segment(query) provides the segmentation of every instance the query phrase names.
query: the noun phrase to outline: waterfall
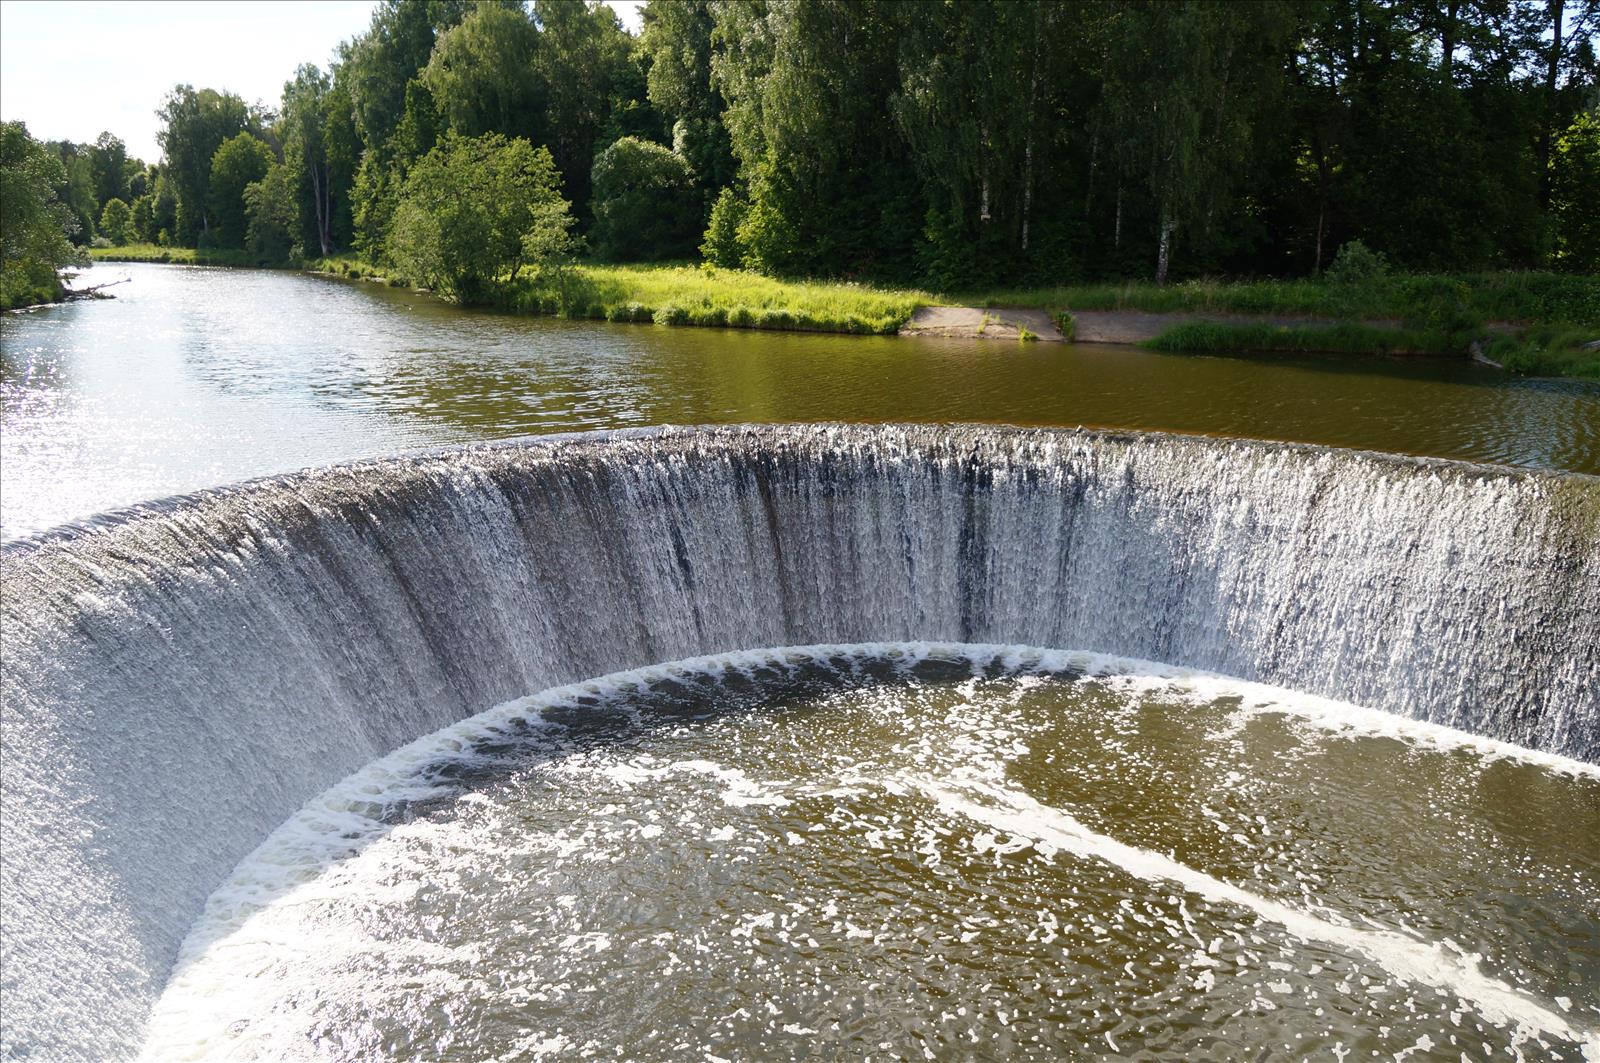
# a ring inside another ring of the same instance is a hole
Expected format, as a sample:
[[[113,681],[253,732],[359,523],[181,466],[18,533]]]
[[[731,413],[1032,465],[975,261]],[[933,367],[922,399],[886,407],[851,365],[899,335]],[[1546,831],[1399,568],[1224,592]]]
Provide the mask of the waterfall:
[[[130,1055],[190,922],[233,865],[311,796],[396,746],[513,697],[625,668],[750,647],[921,639],[1086,649],[1204,669],[1364,705],[1579,759],[1600,761],[1600,480],[1289,445],[1144,434],[976,427],[816,425],[627,431],[524,439],[341,465],[150,503],[4,548],[3,986],[5,1055],[94,1059]]]

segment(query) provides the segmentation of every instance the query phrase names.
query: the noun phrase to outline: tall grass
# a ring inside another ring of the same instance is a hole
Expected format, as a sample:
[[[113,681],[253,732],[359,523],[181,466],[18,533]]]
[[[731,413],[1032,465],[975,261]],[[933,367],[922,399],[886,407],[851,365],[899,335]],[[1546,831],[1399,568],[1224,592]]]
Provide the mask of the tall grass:
[[[1159,351],[1194,353],[1221,353],[1251,351],[1406,354],[1462,354],[1465,348],[1456,344],[1448,334],[1433,331],[1378,327],[1359,324],[1296,326],[1276,326],[1269,323],[1240,324],[1208,322],[1189,322],[1171,327],[1144,345]]]
[[[933,301],[931,294],[912,290],[884,289],[844,282],[783,281],[743,271],[683,266],[582,265],[565,270],[548,270],[506,285],[503,301],[511,308],[527,312],[618,321],[649,321],[659,324],[878,334],[895,334],[919,307]]]
[[[939,301],[978,306],[1016,306],[1052,310],[1135,310],[1153,312],[1227,313],[1357,319],[1391,319],[1419,328],[1451,327],[1458,322],[1478,324],[1489,322],[1600,327],[1600,277],[1530,271],[1449,275],[1390,275],[1346,283],[1310,279],[1249,281],[1196,280],[1160,287],[1144,282],[952,293]]]

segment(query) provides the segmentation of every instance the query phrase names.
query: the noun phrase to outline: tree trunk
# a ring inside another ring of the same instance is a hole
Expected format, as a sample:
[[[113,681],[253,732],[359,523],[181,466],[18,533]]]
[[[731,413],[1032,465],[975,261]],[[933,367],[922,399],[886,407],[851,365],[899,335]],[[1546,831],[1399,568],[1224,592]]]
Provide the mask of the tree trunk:
[[[1171,218],[1163,207],[1158,250],[1158,257],[1155,282],[1158,286],[1162,286],[1166,283],[1170,258],[1171,238],[1176,227],[1176,221]]]
[[[1565,0],[1547,0],[1547,8],[1552,27],[1552,38],[1547,59],[1544,82],[1545,112],[1539,139],[1538,158],[1539,171],[1538,200],[1541,210],[1548,210],[1551,196],[1550,163],[1556,113],[1556,91],[1563,46],[1562,38]]]
[[[1114,247],[1120,249],[1123,215],[1123,189],[1120,181],[1117,190],[1114,229]]]
[[[1032,55],[1028,104],[1025,117],[1026,125],[1024,161],[1023,195],[1020,240],[1020,250],[1025,253],[1029,246],[1029,228],[1034,176],[1034,152],[1033,148],[1036,104],[1039,78],[1039,41],[1044,37],[1037,20],[1042,7],[1037,5],[1033,8],[1035,44]]]
[[[1441,31],[1441,71],[1442,79],[1446,85],[1452,84],[1453,54],[1456,42],[1455,38],[1459,0],[1451,0],[1446,6],[1444,24]]]
[[[1323,253],[1323,244],[1325,213],[1325,202],[1319,205],[1319,213],[1316,232],[1314,267],[1312,273],[1313,277],[1320,276]]]
[[[319,211],[319,240],[324,256],[329,255],[333,248],[331,236],[331,212],[332,208],[331,185],[331,166],[324,164],[321,184],[321,203]]]

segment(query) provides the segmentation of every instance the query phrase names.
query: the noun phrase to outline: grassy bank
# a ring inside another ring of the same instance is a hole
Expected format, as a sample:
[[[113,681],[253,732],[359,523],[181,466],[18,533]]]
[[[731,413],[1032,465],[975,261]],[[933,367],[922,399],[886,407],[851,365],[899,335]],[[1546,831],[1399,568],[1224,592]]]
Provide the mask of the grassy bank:
[[[652,322],[656,324],[878,334],[895,334],[909,319],[917,307],[933,300],[927,293],[834,282],[782,281],[741,271],[681,266],[613,266],[585,265],[562,271],[546,271],[535,279],[522,279],[505,287],[505,305],[519,311],[616,321]]]
[[[928,293],[838,282],[782,281],[748,272],[687,266],[610,265],[583,264],[502,283],[490,301],[492,305],[520,312],[572,318],[676,325],[891,335],[902,327],[917,308],[934,300]],[[404,284],[408,282],[350,258],[331,258],[309,263],[308,268],[343,276]]]
[[[198,249],[163,246],[152,244],[129,244],[129,245],[90,249],[90,256],[96,262],[139,262],[262,268],[291,268],[292,263],[265,259],[249,251],[230,249]]]
[[[1303,324],[1178,322],[1147,345],[1168,352],[1222,353],[1240,350],[1364,354],[1442,354],[1466,357],[1474,346],[1516,373],[1600,378],[1600,352],[1582,350],[1583,343],[1600,338],[1600,278],[1534,272],[1439,276],[1382,276],[1344,283],[1309,280],[1231,282],[1193,281],[1163,287],[1134,283],[936,294],[852,283],[780,280],[748,272],[682,265],[607,265],[587,263],[504,281],[492,293],[489,304],[518,312],[586,319],[695,326],[881,334],[895,334],[920,306],[935,304],[1043,309],[1055,315],[1070,338],[1073,312],[1098,310],[1320,318]],[[138,245],[95,250],[96,259],[256,266],[241,252],[210,252]],[[403,286],[410,280],[347,255],[305,262],[305,269]],[[1488,330],[1489,323],[1508,323],[1513,328]]]
[[[1422,329],[1489,322],[1600,327],[1600,277],[1542,272],[1503,272],[1453,275],[1391,275],[1344,283],[1308,279],[1249,281],[1196,280],[1160,287],[1150,283],[1099,284],[1027,289],[1002,289],[952,294],[940,301],[979,306],[1012,306],[1051,310],[1124,310],[1317,317],[1350,320],[1394,320]]]
[[[1171,327],[1145,345],[1155,350],[1186,353],[1273,352],[1375,354],[1424,354],[1468,356],[1473,348],[1512,371],[1533,375],[1600,379],[1600,350],[1587,350],[1582,346],[1594,336],[1591,331],[1548,326],[1495,334],[1404,328],[1389,328],[1358,324],[1290,326],[1204,322],[1189,322]]]

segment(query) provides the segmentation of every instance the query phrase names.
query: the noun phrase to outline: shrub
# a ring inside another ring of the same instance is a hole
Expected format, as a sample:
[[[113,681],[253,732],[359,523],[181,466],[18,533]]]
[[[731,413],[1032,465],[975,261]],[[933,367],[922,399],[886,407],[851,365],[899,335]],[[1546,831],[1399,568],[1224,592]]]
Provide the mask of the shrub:
[[[689,324],[689,315],[686,309],[675,304],[668,303],[656,309],[651,320],[660,325],[677,326]]]
[[[106,202],[100,217],[99,228],[101,235],[107,239],[110,245],[122,246],[128,243],[132,234],[132,212],[126,203],[118,198],[112,198]]]
[[[1385,277],[1389,271],[1388,259],[1380,252],[1369,249],[1360,239],[1353,239],[1343,244],[1326,272],[1326,278],[1332,282],[1342,284],[1354,283]]]
[[[724,187],[715,201],[700,250],[706,261],[713,265],[733,270],[743,266],[744,250],[739,231],[745,220],[749,206],[730,188]]]
[[[596,157],[592,167],[594,227],[591,234],[598,255],[613,260],[654,260],[685,257],[693,253],[700,220],[699,203],[694,191],[693,174],[687,162],[668,148],[629,135],[614,142]]]
[[[1069,311],[1059,311],[1054,316],[1054,323],[1066,341],[1071,342],[1075,337],[1075,318]]]
[[[389,225],[388,254],[399,267],[421,283],[461,302],[485,300],[495,282],[508,272],[514,282],[523,266],[564,255],[568,246],[569,205],[559,197],[560,177],[548,149],[494,134],[470,139],[453,134],[417,162],[406,179],[403,196]]]

